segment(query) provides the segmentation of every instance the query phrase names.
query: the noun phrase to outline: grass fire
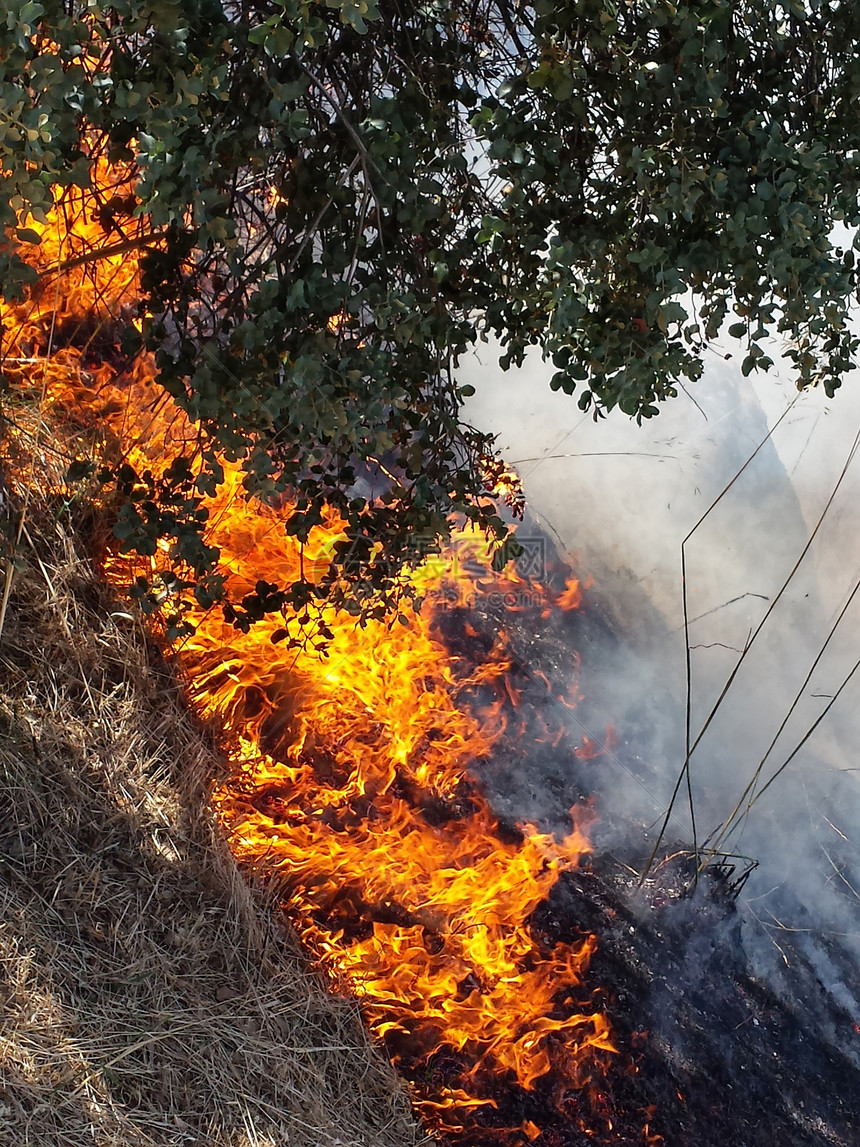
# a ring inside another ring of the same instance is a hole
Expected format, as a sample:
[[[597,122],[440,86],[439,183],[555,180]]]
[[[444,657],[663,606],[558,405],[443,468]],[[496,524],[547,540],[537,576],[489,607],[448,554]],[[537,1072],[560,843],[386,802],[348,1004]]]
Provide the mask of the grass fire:
[[[395,623],[326,609],[296,630],[280,612],[241,630],[190,598],[183,603],[183,631],[171,652],[195,710],[221,728],[233,768],[213,796],[232,849],[246,867],[271,873],[289,917],[316,961],[359,1000],[366,1020],[410,1082],[415,1104],[433,1132],[469,1143],[539,1141],[541,1103],[576,1136],[614,1141],[603,1075],[615,1046],[605,1010],[594,998],[587,973],[597,940],[585,929],[576,941],[545,942],[530,929],[530,918],[565,870],[577,867],[587,850],[587,808],[573,808],[570,834],[558,839],[532,825],[500,825],[476,782],[482,763],[503,739],[518,737],[517,693],[505,631],[477,631],[467,606],[477,593],[500,593],[516,603],[524,582],[514,573],[492,573],[486,542],[464,528],[449,552],[418,562],[404,575],[424,604],[419,613],[407,598]],[[3,362],[22,392],[41,395],[41,410],[67,437],[126,467],[126,481],[155,487],[181,454],[193,479],[202,444],[196,428],[154,382],[155,365],[145,354],[123,357],[119,326],[137,321],[139,266],[133,243],[115,252],[102,204],[131,196],[128,171],[99,159],[96,186],[65,193],[27,252],[40,277],[21,303],[3,307]],[[216,548],[230,598],[239,601],[259,587],[324,576],[332,546],[344,537],[344,524],[332,513],[303,546],[285,533],[280,505],[246,500],[241,465],[221,457],[223,481],[199,498],[207,545]],[[121,593],[141,575],[168,612],[174,590],[168,547],[156,547],[144,564],[121,552],[121,527],[99,556],[106,576]],[[575,579],[558,588],[531,585],[534,616],[578,607],[582,595]],[[441,622],[455,616],[462,640],[449,649]],[[516,476],[492,475],[516,493]],[[510,1123],[518,1107],[530,1115]]]
[[[692,833],[665,814],[665,841],[646,816],[675,757],[647,732],[659,720],[683,732],[684,718],[647,641],[637,649],[601,588],[556,560],[499,562],[518,553],[502,517],[524,519],[522,479],[493,450],[493,437],[457,420],[478,388],[456,382],[453,366],[480,335],[452,318],[496,305],[476,284],[506,227],[487,215],[475,263],[456,269],[375,196],[369,151],[339,123],[332,87],[307,77],[321,148],[358,145],[321,204],[300,197],[311,180],[298,161],[236,174],[232,235],[205,194],[166,223],[143,168],[173,163],[156,139],[76,127],[86,167],[28,213],[25,204],[7,238],[22,262],[0,308],[2,370],[0,672],[0,959],[0,1132],[39,1147],[423,1147],[432,1142],[458,1147],[773,1147],[854,1147],[860,1118],[854,969],[836,941],[856,936],[785,924],[766,904],[742,915],[736,856],[705,854]],[[612,363],[622,344],[657,354],[679,320],[656,304],[654,324],[631,318],[624,309],[588,326]],[[785,967],[775,988],[747,956],[745,927],[758,911],[770,913]],[[570,284],[514,300],[505,322],[527,342],[554,308],[571,302]],[[397,293],[378,294],[389,243],[414,260],[404,282],[420,287],[425,327]],[[606,547],[616,582],[642,612],[642,632],[676,638],[621,557]],[[122,77],[130,58],[80,47],[71,66],[95,85]],[[304,306],[311,287],[321,294],[296,339],[319,350],[299,364],[275,327]],[[342,191],[355,209],[350,244],[326,230]],[[825,877],[856,903],[849,861],[835,851]],[[169,100],[198,107],[193,75],[171,72]],[[31,64],[50,78],[53,43],[33,35]],[[831,800],[818,802],[847,857],[852,842]],[[569,391],[580,367],[566,347],[552,382]],[[718,748],[743,760],[750,729],[740,723]],[[600,536],[608,485],[595,484],[589,504]],[[460,211],[480,190],[452,166]],[[597,837],[611,788],[620,790],[610,836]],[[429,178],[423,191],[427,225],[442,201]],[[52,133],[41,119],[21,137],[34,146]],[[507,183],[495,202],[514,205],[519,190]],[[468,33],[481,59],[492,38]],[[628,782],[649,801],[625,803]],[[720,755],[701,782],[719,782]],[[636,524],[651,547],[651,517]],[[616,703],[635,677],[631,705]],[[437,443],[424,424],[448,428]]]

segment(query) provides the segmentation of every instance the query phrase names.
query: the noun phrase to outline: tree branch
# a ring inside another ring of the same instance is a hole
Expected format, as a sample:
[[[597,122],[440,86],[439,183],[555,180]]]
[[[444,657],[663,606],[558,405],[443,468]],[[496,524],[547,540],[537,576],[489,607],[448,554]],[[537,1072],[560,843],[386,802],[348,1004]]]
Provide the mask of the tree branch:
[[[148,232],[138,237],[88,251],[82,254],[62,261],[39,272],[41,278],[106,258],[127,253],[134,250],[146,247],[154,241],[168,237],[166,230],[156,232]]]

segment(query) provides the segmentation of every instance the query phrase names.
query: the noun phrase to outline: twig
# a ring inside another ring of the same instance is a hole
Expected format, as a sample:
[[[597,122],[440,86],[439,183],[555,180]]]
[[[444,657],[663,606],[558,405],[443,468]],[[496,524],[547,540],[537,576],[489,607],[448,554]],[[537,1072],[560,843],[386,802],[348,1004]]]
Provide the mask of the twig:
[[[810,680],[819,664],[844,616],[860,589],[860,578],[858,578],[845,603],[838,614],[819,651],[798,690],[787,712],[758,765],[730,815],[722,827],[716,830],[719,834],[713,847],[718,848],[721,842],[732,829],[742,805],[752,794],[765,765],[779,738],[796,708]],[[756,798],[752,797],[748,802],[746,810],[748,813]],[[838,693],[829,696],[830,706],[835,701]]]
[[[686,698],[685,705],[685,758],[674,788],[659,832],[640,879],[644,880],[652,865],[666,832],[681,786],[686,778],[688,799],[693,827],[693,844],[696,849],[695,826],[690,768],[690,761],[692,754],[704,735],[730,687],[747,653],[782,593],[775,598],[757,629],[747,642],[724,688],[695,741],[691,745],[692,687],[689,607],[688,603],[686,546],[694,534],[739,479],[793,408],[800,395],[794,398],[743,465],[693,526],[681,543],[681,567],[683,622],[685,645]],[[811,543],[811,539],[798,562],[798,566]]]
[[[584,457],[613,457],[622,456],[643,457],[677,462],[676,456],[640,451],[588,451],[568,453],[547,454],[537,457],[533,457],[511,460],[509,464],[514,465],[551,460]]]
[[[733,598],[698,615],[690,620],[689,624],[691,625],[698,621],[719,611],[748,597],[754,597],[766,601],[771,600],[764,594],[748,591]]]
[[[93,249],[43,269],[39,274],[41,278],[106,258],[126,253],[145,246],[154,241],[168,237],[165,231],[159,232],[149,232],[135,238],[103,247]]]
[[[332,107],[336,116],[350,137],[359,155],[369,191],[373,198],[376,206],[378,237],[383,256],[383,262],[387,261],[384,241],[383,214],[382,206],[373,184],[370,173],[371,168],[385,182],[389,182],[384,174],[369,153],[359,133],[345,113],[340,103],[325,84],[311,71],[298,55],[293,52],[292,57],[295,63]]]
[[[790,755],[769,779],[759,792],[749,801],[748,810],[760,799],[771,785],[784,771],[813,734],[857,671],[860,667],[860,659],[858,659],[844,679],[835,693],[822,712],[797,745]]]

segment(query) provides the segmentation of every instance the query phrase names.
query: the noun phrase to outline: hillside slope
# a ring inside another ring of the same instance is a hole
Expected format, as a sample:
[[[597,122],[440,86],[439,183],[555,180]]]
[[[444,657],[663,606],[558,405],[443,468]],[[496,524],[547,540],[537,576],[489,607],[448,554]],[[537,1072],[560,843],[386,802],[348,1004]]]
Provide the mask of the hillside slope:
[[[110,597],[56,515],[30,504],[0,646],[0,1140],[38,1147],[408,1147],[421,1141],[401,1086],[364,1034],[351,1001],[328,994],[303,960],[270,901],[239,874],[208,809],[207,792],[221,760],[212,739],[187,713],[170,671],[120,604]]]

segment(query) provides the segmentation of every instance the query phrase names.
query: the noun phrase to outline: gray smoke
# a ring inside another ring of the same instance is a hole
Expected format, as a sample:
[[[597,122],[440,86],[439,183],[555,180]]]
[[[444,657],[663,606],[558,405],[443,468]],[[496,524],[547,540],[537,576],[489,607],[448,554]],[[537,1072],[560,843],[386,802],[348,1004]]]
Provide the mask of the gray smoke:
[[[859,659],[860,594],[851,602],[806,686],[803,682],[860,575],[860,461],[850,461],[860,425],[860,398],[851,379],[831,402],[819,391],[798,396],[786,372],[745,380],[740,374],[741,353],[727,341],[722,353],[711,352],[704,378],[641,427],[618,413],[597,422],[578,411],[575,400],[549,390],[550,367],[535,355],[519,371],[501,372],[493,347],[461,366],[461,378],[477,388],[467,413],[475,424],[498,433],[498,446],[522,475],[529,505],[581,577],[595,579],[591,594],[611,620],[613,648],[587,650],[589,691],[574,716],[581,730],[602,741],[607,724],[623,731],[626,742],[593,765],[600,823],[594,834],[599,848],[637,847],[647,851],[685,758],[685,652],[680,544],[758,449],[754,458],[687,543],[687,589],[692,671],[692,737],[706,722],[744,647],[756,637],[690,762],[698,840],[726,822],[764,756],[760,787],[794,752]],[[854,1022],[860,1020],[860,987],[850,980],[860,949],[860,669],[766,794],[742,817],[724,849],[759,861],[739,900],[746,956],[777,989],[796,995],[801,972]],[[666,840],[690,842],[692,829],[684,789]],[[821,525],[819,520],[847,462],[848,468]]]

